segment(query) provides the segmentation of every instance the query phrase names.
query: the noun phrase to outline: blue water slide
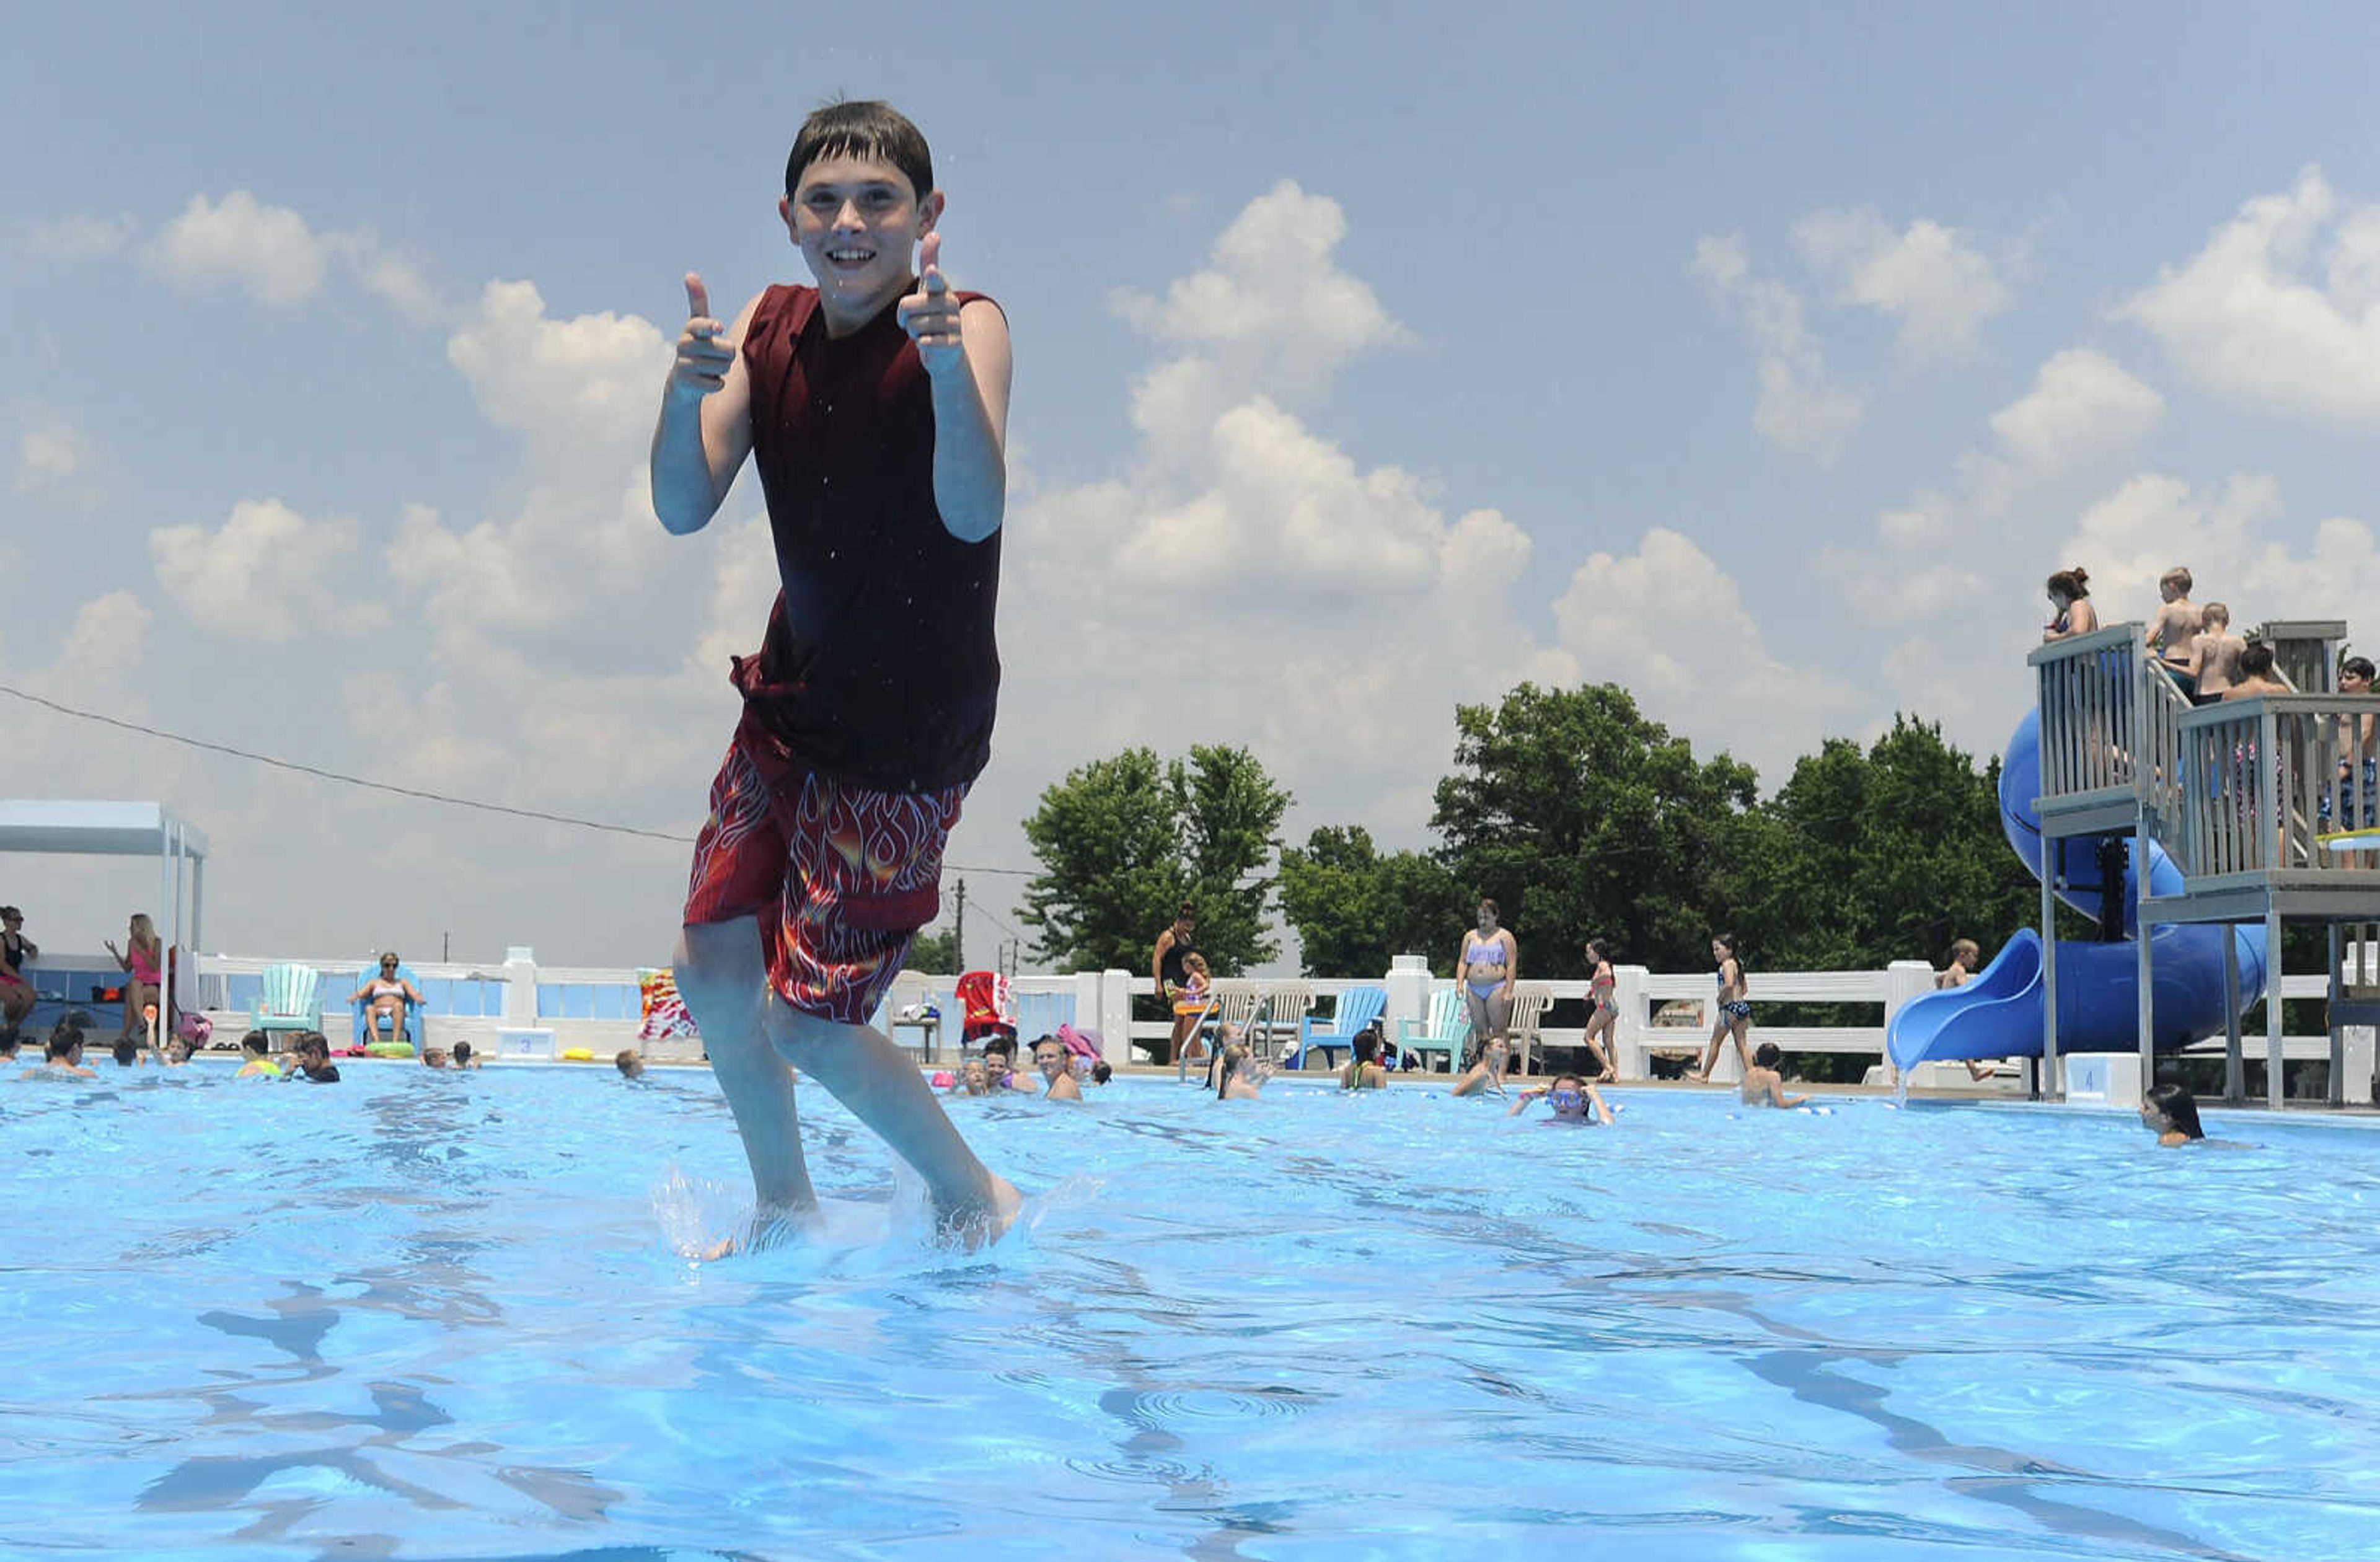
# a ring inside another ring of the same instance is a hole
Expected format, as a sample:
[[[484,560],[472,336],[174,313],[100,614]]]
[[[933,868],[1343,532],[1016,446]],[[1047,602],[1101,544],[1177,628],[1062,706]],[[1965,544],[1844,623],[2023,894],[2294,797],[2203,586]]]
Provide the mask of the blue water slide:
[[[2103,892],[2110,887],[2121,897],[2125,937],[2114,943],[2059,942],[2058,948],[2058,1045],[2061,1053],[2129,1052],[2138,1049],[2135,874],[2141,870],[2143,846],[2151,895],[2177,894],[2183,887],[2180,873],[2155,841],[2127,840],[2122,881],[2102,885],[2096,836],[2073,836],[2057,842],[2065,901],[2087,916],[2099,917]],[[1887,1046],[1894,1064],[1904,1071],[1920,1062],[2042,1056],[2044,1048],[2043,950],[2039,934],[2027,927],[2011,938],[1987,968],[1961,988],[1927,993],[1904,1005],[1891,1019]],[[2225,924],[2152,925],[2154,1044],[2167,1051],[2225,1031],[2224,939],[2235,941],[2241,1010],[2259,1001],[2266,980],[2264,928]],[[1999,800],[2004,835],[2022,861],[2038,875],[2042,842],[2034,800],[2040,791],[2038,713],[2029,711],[2011,738],[2001,767]]]

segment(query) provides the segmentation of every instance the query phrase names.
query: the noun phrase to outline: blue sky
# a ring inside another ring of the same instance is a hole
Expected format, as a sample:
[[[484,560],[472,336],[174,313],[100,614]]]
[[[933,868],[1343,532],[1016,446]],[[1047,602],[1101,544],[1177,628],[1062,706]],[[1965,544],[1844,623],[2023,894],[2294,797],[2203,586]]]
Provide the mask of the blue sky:
[[[1794,755],[1912,709],[1988,751],[2016,719],[2048,569],[2085,562],[2110,618],[2140,616],[2163,565],[2186,562],[2244,618],[2352,611],[2380,582],[2369,493],[2380,399],[2380,120],[2368,12],[2094,7],[1702,7],[1657,13],[1530,6],[919,8],[898,34],[865,7],[415,6],[377,12],[97,6],[12,17],[0,299],[0,532],[11,541],[0,680],[67,702],[396,783],[688,834],[734,712],[719,668],[757,637],[769,587],[749,480],[702,538],[669,541],[641,515],[641,455],[689,266],[725,301],[801,274],[772,216],[787,142],[803,111],[833,92],[892,98],[934,140],[950,274],[1006,305],[1017,345],[1001,739],[952,854],[979,867],[1028,865],[1016,822],[1066,769],[1130,743],[1245,742],[1299,795],[1291,831],[1347,821],[1420,845],[1457,701],[1491,699],[1523,677],[1627,682],[1657,716],[1781,778]],[[18,795],[164,796],[214,838],[208,946],[332,958],[382,945],[624,964],[664,957],[684,873],[680,848],[447,812],[158,747],[0,699]],[[57,947],[91,947],[154,891],[140,872],[15,859],[0,888]],[[1014,879],[975,877],[969,895],[1013,925]]]

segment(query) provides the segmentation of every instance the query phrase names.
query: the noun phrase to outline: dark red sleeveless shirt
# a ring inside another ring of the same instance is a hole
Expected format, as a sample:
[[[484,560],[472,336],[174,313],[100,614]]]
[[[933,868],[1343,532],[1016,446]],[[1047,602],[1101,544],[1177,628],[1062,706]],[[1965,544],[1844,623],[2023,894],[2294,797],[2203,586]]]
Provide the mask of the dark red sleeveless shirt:
[[[735,680],[746,696],[747,716],[797,765],[885,792],[927,793],[973,780],[988,763],[1000,673],[994,631],[1001,533],[970,544],[944,529],[932,493],[934,427],[929,377],[892,304],[853,336],[831,338],[813,287],[771,286],[756,309],[741,349],[750,383],[754,457],[765,491],[782,586],[759,657],[736,659]]]

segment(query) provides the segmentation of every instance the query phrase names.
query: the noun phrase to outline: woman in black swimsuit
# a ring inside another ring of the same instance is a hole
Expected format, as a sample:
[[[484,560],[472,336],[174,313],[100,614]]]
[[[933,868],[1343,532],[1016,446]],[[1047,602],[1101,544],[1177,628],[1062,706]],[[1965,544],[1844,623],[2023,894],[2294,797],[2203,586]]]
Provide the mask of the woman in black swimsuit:
[[[1158,936],[1152,957],[1152,980],[1158,996],[1165,1002],[1173,1021],[1169,1059],[1183,1059],[1189,1039],[1196,1034],[1199,1016],[1195,1012],[1186,1015],[1173,1011],[1175,1001],[1188,983],[1187,957],[1196,952],[1195,942],[1196,914],[1194,907],[1185,901],[1179,906],[1174,921]]]
[[[35,1005],[37,994],[30,980],[21,971],[26,960],[38,957],[39,947],[21,935],[22,911],[15,906],[0,907],[0,1029],[13,1036]]]

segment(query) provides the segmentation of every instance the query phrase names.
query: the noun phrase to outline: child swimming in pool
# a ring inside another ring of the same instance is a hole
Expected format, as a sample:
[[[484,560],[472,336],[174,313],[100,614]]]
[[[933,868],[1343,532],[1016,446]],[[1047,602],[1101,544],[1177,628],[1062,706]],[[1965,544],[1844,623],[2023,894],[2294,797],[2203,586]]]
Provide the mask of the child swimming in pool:
[[[1779,1068],[1782,1055],[1775,1043],[1764,1042],[1756,1050],[1751,1066],[1746,1069],[1741,1087],[1740,1097],[1743,1104],[1790,1109],[1808,1104],[1812,1097],[1786,1095]]]
[[[1501,1036],[1492,1036],[1486,1042],[1474,1064],[1451,1090],[1450,1094],[1458,1097],[1473,1096],[1492,1089],[1499,1094],[1503,1094],[1505,1075],[1510,1060],[1510,1043]]]
[[[905,1050],[868,1024],[917,933],[936,916],[944,847],[968,789],[988,762],[1001,669],[993,633],[1004,499],[1011,345],[1001,308],[986,296],[952,289],[940,265],[943,206],[926,139],[912,122],[881,102],[835,102],[808,115],[794,140],[778,213],[817,286],[769,286],[723,327],[698,275],[686,276],[688,311],[650,448],[650,492],[658,520],[674,535],[709,524],[748,456],[759,470],[782,582],[759,654],[735,660],[733,680],[745,702],[696,846],[675,972],[736,1122],[755,1183],[759,1225],[816,1209],[787,1064],[797,1062],[920,1174],[944,1237],[969,1246],[998,1239],[1019,1214],[1021,1195],[976,1157]]]
[[[1552,1110],[1551,1122],[1577,1125],[1597,1124],[1614,1126],[1615,1117],[1595,1084],[1573,1073],[1557,1075],[1549,1084],[1524,1089],[1514,1102],[1507,1116],[1519,1116],[1536,1100],[1543,1098]]]
[[[2143,1125],[2158,1134],[2159,1146],[2192,1145],[2224,1149],[2252,1149],[2257,1147],[2250,1141],[2208,1138],[2204,1133],[2192,1092],[2179,1084],[2166,1084],[2150,1089],[2139,1113]]]
[[[84,1036],[80,1029],[63,1025],[54,1029],[46,1043],[44,1063],[23,1071],[19,1079],[97,1079],[96,1071],[83,1066]]]
[[[1252,1100],[1259,1098],[1261,1086],[1269,1076],[1269,1069],[1256,1060],[1250,1048],[1244,1043],[1233,1043],[1224,1047],[1221,1054],[1217,1089],[1218,1100]]]
[[[269,1056],[270,1041],[267,1033],[260,1030],[248,1032],[242,1039],[243,1064],[235,1075],[236,1079],[256,1077],[278,1079],[284,1074],[281,1066]]]
[[[1351,1044],[1351,1059],[1339,1073],[1342,1090],[1384,1090],[1389,1082],[1389,1072],[1379,1060],[1383,1036],[1377,1020],[1355,1036]]]

